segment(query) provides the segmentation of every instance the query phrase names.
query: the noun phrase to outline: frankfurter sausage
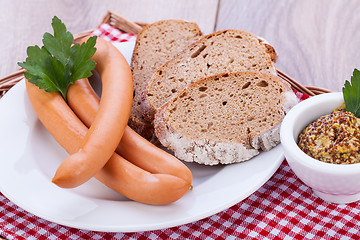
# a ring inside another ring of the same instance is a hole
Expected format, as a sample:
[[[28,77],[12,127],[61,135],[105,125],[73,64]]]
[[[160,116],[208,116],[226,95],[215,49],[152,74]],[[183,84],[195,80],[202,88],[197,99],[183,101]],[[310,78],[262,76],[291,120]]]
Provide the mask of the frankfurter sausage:
[[[162,205],[171,203],[181,198],[189,189],[191,185],[186,181],[178,177],[166,174],[152,174],[144,170],[129,162],[114,152],[103,168],[96,173],[95,177],[107,186],[119,193],[128,198],[142,203],[158,205]],[[35,112],[44,126],[61,146],[70,154],[76,153],[82,145],[82,142],[86,135],[88,129],[79,119],[65,102],[58,92],[46,92],[26,80],[26,87],[28,96]]]
[[[127,62],[121,53],[110,43],[98,37],[97,42],[95,46],[97,50],[92,59],[97,63],[95,68],[100,74],[102,81],[102,96],[97,114],[82,143],[78,151],[72,154],[63,161],[58,168],[53,178],[53,182],[59,186],[65,188],[70,188],[77,187],[91,178],[103,167],[114,152],[122,136],[128,120],[132,103],[133,90],[131,70]]]
[[[142,137],[129,127],[127,126],[125,129],[123,136],[116,150],[117,153],[129,161],[141,168],[152,173],[163,173],[172,175],[183,179],[191,184],[192,182],[192,173],[183,163],[172,155],[157,147]],[[87,127],[91,126],[91,125],[94,120],[99,107],[99,98],[95,92],[87,79],[80,79],[70,86],[67,95],[68,103],[70,107],[74,112]]]

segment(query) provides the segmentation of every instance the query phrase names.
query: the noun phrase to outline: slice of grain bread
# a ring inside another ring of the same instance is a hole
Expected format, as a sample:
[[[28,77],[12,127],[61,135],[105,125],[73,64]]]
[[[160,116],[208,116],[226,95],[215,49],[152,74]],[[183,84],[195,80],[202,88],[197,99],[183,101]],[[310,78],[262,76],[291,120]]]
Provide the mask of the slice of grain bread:
[[[227,72],[244,71],[259,71],[276,75],[276,70],[266,47],[260,39],[254,35],[248,32],[239,30],[223,30],[205,36],[195,43],[185,49],[175,57],[161,66],[153,76],[146,92],[144,92],[142,97],[143,103],[142,105],[145,117],[148,121],[152,121],[156,111],[180,91],[192,83],[204,77]]]
[[[216,75],[201,79],[181,91],[156,113],[154,122],[155,133],[162,145],[173,151],[175,156],[185,161],[209,165],[222,164],[228,164],[247,160],[258,154],[261,150],[268,151],[280,142],[279,131],[283,117],[290,108],[297,103],[297,99],[289,84],[273,75],[257,72],[234,72],[228,74]]]
[[[151,79],[152,75],[156,72],[157,68],[170,59],[184,48],[199,39],[202,34],[201,30],[196,23],[188,22],[183,20],[171,19],[169,20],[157,21],[147,26],[138,34],[133,53],[131,63],[131,69],[133,74],[134,96],[129,122],[129,126],[132,128],[145,138],[150,139],[153,134],[153,128],[152,123],[145,120],[142,113],[141,102],[140,95],[146,90],[147,86]]]

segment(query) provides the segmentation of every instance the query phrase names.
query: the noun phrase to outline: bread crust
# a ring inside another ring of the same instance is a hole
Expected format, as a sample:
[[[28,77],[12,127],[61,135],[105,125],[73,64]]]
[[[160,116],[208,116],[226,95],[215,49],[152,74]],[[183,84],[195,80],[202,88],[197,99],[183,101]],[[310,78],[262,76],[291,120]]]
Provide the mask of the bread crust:
[[[281,121],[274,123],[273,127],[266,129],[258,134],[244,134],[241,140],[237,142],[215,141],[211,139],[191,139],[178,131],[172,126],[166,113],[172,101],[186,92],[190,88],[197,85],[201,82],[224,76],[221,74],[201,79],[197,82],[192,84],[187,88],[178,93],[174,98],[160,108],[160,110],[156,113],[154,123],[155,133],[162,145],[173,151],[174,155],[180,159],[189,162],[195,162],[206,165],[227,164],[246,161],[257,155],[262,151],[268,151],[280,143],[280,128],[282,119],[285,115],[298,101],[289,84],[275,77],[282,86],[285,91],[282,95],[284,99],[280,108],[282,112]],[[242,74],[242,72],[235,72],[231,75]]]
[[[188,139],[176,131],[169,123],[165,115],[166,109],[166,105],[165,105],[157,112],[154,123],[155,125],[155,133],[162,145],[166,147],[173,152],[174,155],[180,159],[187,162],[195,162],[201,164],[207,165],[230,164],[245,161],[259,154],[259,150],[246,147],[244,144],[236,143],[216,142],[208,139],[198,140]]]

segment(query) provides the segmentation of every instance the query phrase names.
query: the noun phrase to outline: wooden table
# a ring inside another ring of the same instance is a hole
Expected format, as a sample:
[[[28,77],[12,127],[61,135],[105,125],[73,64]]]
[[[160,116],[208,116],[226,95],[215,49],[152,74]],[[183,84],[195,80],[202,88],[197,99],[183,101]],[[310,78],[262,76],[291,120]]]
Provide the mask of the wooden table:
[[[360,32],[358,28],[360,24],[360,18],[358,14],[360,7],[357,0],[255,0],[180,0],[176,1],[160,0],[139,0],[135,1],[127,0],[90,0],[84,1],[56,0],[52,1],[36,0],[23,1],[19,0],[1,0],[0,5],[1,13],[0,20],[0,78],[17,70],[17,62],[25,59],[27,46],[37,44],[41,45],[42,34],[46,31],[51,31],[51,18],[56,15],[65,22],[71,32],[76,33],[96,27],[107,10],[111,10],[131,20],[141,22],[151,22],[162,19],[175,18],[181,18],[198,23],[205,34],[218,30],[232,28],[247,30],[267,39],[277,50],[279,57],[276,66],[302,84],[308,86],[319,86],[335,91],[340,91],[346,79],[350,79],[353,69],[360,66]]]

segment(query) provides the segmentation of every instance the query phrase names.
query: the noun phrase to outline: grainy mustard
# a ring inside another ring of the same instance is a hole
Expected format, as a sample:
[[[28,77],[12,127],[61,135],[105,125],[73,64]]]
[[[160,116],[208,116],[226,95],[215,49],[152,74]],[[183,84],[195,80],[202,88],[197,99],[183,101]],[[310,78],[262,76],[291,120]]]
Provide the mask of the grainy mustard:
[[[351,164],[360,162],[360,119],[355,117],[352,113],[345,111],[340,107],[330,114],[321,117],[307,126],[299,135],[298,145],[300,149],[310,156],[318,160],[329,163],[338,164]]]

